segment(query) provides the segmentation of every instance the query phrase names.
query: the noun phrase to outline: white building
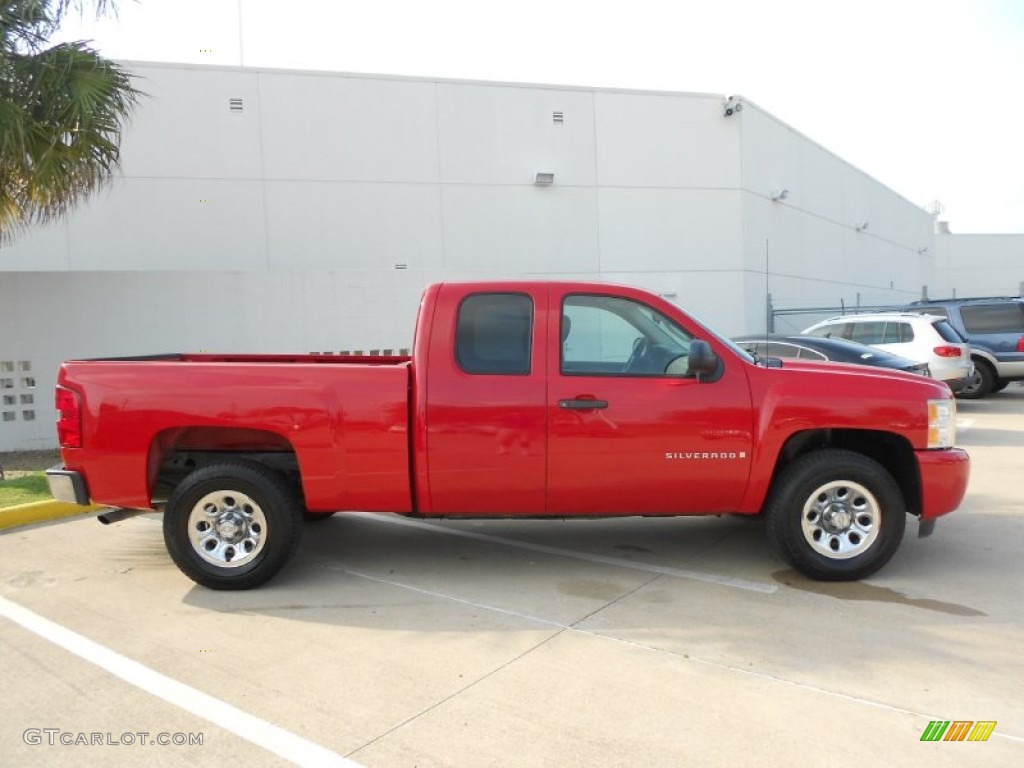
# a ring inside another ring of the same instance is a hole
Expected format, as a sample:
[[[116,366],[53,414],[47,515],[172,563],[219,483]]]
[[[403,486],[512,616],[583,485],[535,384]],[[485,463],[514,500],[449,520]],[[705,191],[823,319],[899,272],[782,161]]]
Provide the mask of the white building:
[[[932,216],[749,102],[728,102],[721,96],[128,62],[148,95],[124,138],[122,178],[66,220],[34,231],[0,250],[0,451],[53,446],[52,384],[61,359],[180,351],[296,351],[396,349],[409,347],[420,290],[431,280],[520,276],[591,279],[639,285],[669,296],[729,335],[765,329],[769,292],[777,305],[891,304],[915,299],[937,276]],[[952,268],[941,279],[956,282]]]
[[[1014,234],[951,234],[941,226],[935,238],[936,251],[935,272],[933,280],[934,289],[930,292],[933,297],[966,296],[1011,296],[1024,295],[1024,235]]]

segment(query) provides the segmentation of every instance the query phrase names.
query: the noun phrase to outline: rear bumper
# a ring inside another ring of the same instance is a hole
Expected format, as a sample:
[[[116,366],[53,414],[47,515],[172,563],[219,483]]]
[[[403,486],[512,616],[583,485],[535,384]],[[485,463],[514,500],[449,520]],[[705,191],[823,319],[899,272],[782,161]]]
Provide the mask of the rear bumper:
[[[953,511],[958,507],[964,498],[969,478],[970,460],[966,451],[956,448],[943,450],[915,451],[919,469],[921,484],[921,501],[920,520],[933,519]]]
[[[66,470],[61,466],[56,466],[45,471],[51,495],[57,500],[86,506],[90,505],[90,500],[84,477],[78,472]]]
[[[972,381],[971,376],[966,378],[947,380],[945,382],[954,394],[958,393],[965,389]]]

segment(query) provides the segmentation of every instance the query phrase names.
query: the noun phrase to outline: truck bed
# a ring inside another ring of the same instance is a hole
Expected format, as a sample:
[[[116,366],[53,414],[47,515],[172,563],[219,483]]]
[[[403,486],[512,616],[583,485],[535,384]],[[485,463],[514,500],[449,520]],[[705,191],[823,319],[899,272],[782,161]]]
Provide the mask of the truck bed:
[[[58,384],[81,393],[85,418],[84,448],[66,450],[65,462],[70,470],[89,465],[89,494],[99,503],[128,507],[148,507],[160,468],[174,453],[184,451],[234,452],[255,451],[294,453],[301,473],[303,496],[310,511],[348,509],[410,511],[412,506],[409,464],[409,403],[410,357],[390,356],[170,354],[145,358],[68,361],[62,368]]]

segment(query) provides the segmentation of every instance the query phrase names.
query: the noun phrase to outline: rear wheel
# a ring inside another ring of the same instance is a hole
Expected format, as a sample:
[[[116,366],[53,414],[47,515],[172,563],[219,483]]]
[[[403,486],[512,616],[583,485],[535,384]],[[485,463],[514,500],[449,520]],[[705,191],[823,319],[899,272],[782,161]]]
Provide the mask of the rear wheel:
[[[997,379],[993,385],[991,391],[992,393],[996,393],[1001,391],[1005,389],[1011,382],[1007,380],[1003,379]]]
[[[187,576],[197,583],[213,589],[236,590],[258,586],[274,576],[294,553],[298,545],[302,529],[301,507],[295,495],[277,472],[256,464],[232,462],[209,466],[195,471],[179,483],[168,500],[164,514],[163,527],[165,542],[172,559]]]
[[[980,399],[992,392],[995,381],[995,374],[990,364],[980,359],[974,359],[975,369],[966,386],[955,395],[959,398],[966,399]]]
[[[900,545],[904,531],[906,513],[902,494],[894,479],[880,464],[861,454],[845,450],[825,449],[798,458],[776,478],[765,512],[769,542],[787,562],[811,578],[830,581],[856,580],[872,574],[888,562]]]

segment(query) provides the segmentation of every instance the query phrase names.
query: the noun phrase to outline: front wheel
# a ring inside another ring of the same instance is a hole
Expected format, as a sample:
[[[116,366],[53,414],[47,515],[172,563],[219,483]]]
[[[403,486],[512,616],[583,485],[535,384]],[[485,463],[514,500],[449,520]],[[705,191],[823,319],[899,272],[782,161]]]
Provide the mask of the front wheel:
[[[230,462],[205,467],[191,473],[176,487],[167,502],[163,522],[164,539],[169,553],[178,567],[195,582],[212,589],[231,590],[247,589],[260,585],[275,575],[295,552],[302,532],[301,504],[277,472],[256,464]]]
[[[782,472],[775,482],[765,512],[769,542],[787,562],[811,578],[828,581],[856,580],[874,573],[889,561],[900,545],[905,527],[906,511],[902,494],[894,479],[880,464],[861,454],[845,450],[825,449],[800,457]]]

